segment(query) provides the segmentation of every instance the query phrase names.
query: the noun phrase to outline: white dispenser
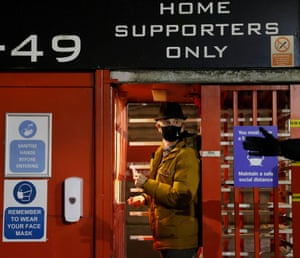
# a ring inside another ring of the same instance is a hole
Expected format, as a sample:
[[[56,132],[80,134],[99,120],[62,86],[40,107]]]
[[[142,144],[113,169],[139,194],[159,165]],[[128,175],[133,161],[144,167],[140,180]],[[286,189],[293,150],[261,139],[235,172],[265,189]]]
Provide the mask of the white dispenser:
[[[83,214],[83,179],[78,177],[69,177],[71,178],[66,178],[64,184],[64,216],[66,221],[69,222],[76,222],[80,220],[80,218]]]

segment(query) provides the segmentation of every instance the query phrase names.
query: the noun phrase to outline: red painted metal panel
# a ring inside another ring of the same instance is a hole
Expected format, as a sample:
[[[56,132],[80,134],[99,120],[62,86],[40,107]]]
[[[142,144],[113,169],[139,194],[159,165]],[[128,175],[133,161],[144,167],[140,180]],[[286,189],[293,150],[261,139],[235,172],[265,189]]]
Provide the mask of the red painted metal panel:
[[[152,153],[156,150],[158,146],[130,146],[128,147],[127,160],[129,162],[149,162]]]
[[[222,257],[222,228],[221,205],[221,192],[220,185],[221,187],[220,168],[220,157],[202,157],[202,179],[203,205],[202,209],[203,213],[203,257],[211,257],[218,258]],[[202,86],[201,96],[202,126],[202,151],[220,151],[220,88],[217,86]]]
[[[113,242],[113,192],[113,158],[113,121],[113,109],[111,100],[112,94],[110,86],[109,75],[108,71],[98,70],[95,76],[95,150],[95,222],[95,258],[114,257]]]
[[[48,240],[44,243],[6,243],[0,242],[0,252],[2,257],[21,257],[36,258],[41,257],[50,258],[73,257],[71,258],[93,257],[93,237],[94,209],[93,205],[94,195],[94,180],[92,156],[94,147],[93,126],[93,87],[86,87],[92,83],[85,75],[80,81],[84,81],[83,87],[70,88],[60,87],[43,87],[43,85],[34,89],[25,87],[0,87],[0,131],[1,141],[4,142],[4,122],[5,112],[43,112],[51,112],[53,116],[52,157],[52,176],[48,182],[48,205],[47,228],[47,236]],[[65,223],[63,215],[63,185],[64,179],[71,176],[78,176],[83,178],[84,184],[84,203],[83,216],[78,223]],[[43,74],[45,81],[55,81],[59,82],[59,78],[53,78],[51,74]],[[33,84],[38,85],[40,74],[31,74]],[[14,78],[20,78],[21,74],[15,74],[15,77],[11,77],[10,85],[14,85]],[[1,173],[1,179],[0,192],[3,193],[3,173]],[[69,76],[70,86],[74,78],[66,74],[65,80]],[[0,148],[0,157],[4,157],[4,148]],[[3,203],[3,197],[1,193],[0,198],[0,202]],[[20,85],[21,81],[17,81],[15,85]],[[22,86],[26,86],[26,81],[24,81]],[[0,82],[2,77],[0,73]]]
[[[32,72],[8,72],[4,73],[1,73],[0,83],[0,87],[81,87],[79,88],[86,87],[92,87],[94,84],[94,74],[90,72],[75,72],[63,73],[53,72],[49,73],[45,72],[36,73]]]

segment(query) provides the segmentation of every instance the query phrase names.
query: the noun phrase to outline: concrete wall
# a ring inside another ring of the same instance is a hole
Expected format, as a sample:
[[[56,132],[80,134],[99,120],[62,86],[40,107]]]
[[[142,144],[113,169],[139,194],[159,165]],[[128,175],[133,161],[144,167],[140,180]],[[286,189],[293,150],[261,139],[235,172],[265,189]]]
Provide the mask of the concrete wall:
[[[200,70],[194,71],[172,70],[157,70],[121,71],[111,71],[111,79],[114,79],[121,83],[132,83],[134,82],[147,83],[153,82],[184,83],[219,84],[225,84],[229,83],[234,84],[245,84],[252,83],[250,84],[267,83],[300,83],[300,70],[296,69],[273,69],[271,70]]]

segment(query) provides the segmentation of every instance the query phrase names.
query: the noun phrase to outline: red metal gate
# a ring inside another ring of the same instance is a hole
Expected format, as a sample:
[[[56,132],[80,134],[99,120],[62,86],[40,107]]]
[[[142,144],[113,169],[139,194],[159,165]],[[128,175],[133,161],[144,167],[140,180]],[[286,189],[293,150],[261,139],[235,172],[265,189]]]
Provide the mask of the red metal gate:
[[[292,178],[291,161],[280,157],[278,165],[279,169],[279,187],[266,189],[258,188],[240,188],[234,187],[233,172],[233,127],[240,125],[273,125],[278,127],[278,135],[280,139],[292,136],[289,125],[293,112],[290,100],[296,97],[290,93],[290,86],[259,86],[227,86],[202,88],[202,100],[203,184],[204,257],[297,257],[293,248],[293,238],[295,243],[295,231],[293,236],[293,232],[295,228],[295,221],[292,225],[292,200],[291,196],[293,183]],[[218,158],[218,150],[220,150],[220,155]]]

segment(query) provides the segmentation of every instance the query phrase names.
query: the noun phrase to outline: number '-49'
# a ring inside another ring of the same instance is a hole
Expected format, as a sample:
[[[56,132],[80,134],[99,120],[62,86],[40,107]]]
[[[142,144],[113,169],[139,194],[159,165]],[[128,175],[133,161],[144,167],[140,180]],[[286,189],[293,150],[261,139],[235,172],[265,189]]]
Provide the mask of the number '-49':
[[[67,55],[60,57],[56,57],[56,60],[61,63],[73,61],[75,59],[79,56],[81,49],[81,42],[80,38],[76,35],[57,35],[52,38],[51,46],[54,51],[58,53],[67,53]],[[30,35],[17,46],[11,50],[11,56],[22,56],[26,57],[26,56],[30,57],[31,62],[37,62],[38,57],[44,55],[44,51],[38,51],[38,35]]]

